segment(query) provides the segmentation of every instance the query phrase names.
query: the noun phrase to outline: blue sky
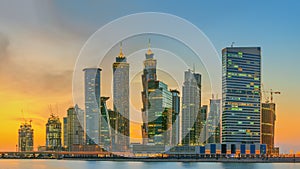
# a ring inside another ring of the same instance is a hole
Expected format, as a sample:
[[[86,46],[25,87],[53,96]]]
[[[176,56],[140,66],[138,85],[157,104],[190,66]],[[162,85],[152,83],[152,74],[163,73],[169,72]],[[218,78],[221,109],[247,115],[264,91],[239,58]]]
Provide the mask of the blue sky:
[[[26,1],[8,0],[1,0],[0,5],[0,78],[1,84],[0,89],[1,93],[7,92],[7,96],[13,96],[12,92],[17,92],[18,97],[23,97],[22,93],[34,95],[33,104],[39,102],[42,94],[44,107],[32,111],[40,116],[41,112],[47,112],[49,103],[61,102],[56,97],[66,100],[62,107],[61,116],[65,115],[65,110],[73,103],[65,97],[70,99],[72,70],[81,47],[92,34],[107,23],[113,20],[126,15],[141,12],[160,12],[173,14],[187,20],[195,25],[206,34],[220,54],[222,48],[229,46],[234,41],[236,46],[262,46],[263,82],[266,89],[280,90],[283,94],[275,98],[278,112],[276,144],[281,146],[286,153],[290,149],[299,150],[300,133],[297,129],[300,118],[298,105],[300,93],[299,87],[300,81],[299,55],[300,43],[300,1],[296,0],[197,0],[186,1],[162,0],[145,1],[141,0],[106,0],[92,0],[88,1],[80,0],[58,0],[46,1],[30,0]],[[0,107],[4,107],[0,112],[6,114],[9,118],[12,110],[23,108],[16,106],[5,98],[5,102],[1,102]],[[10,79],[14,83],[5,83]],[[11,120],[3,118],[6,123]],[[25,97],[21,102],[29,100]],[[55,91],[58,96],[52,96]],[[7,140],[8,145],[13,141]],[[13,97],[12,102],[17,99]],[[10,69],[15,67],[19,69]],[[6,134],[1,131],[2,135]]]

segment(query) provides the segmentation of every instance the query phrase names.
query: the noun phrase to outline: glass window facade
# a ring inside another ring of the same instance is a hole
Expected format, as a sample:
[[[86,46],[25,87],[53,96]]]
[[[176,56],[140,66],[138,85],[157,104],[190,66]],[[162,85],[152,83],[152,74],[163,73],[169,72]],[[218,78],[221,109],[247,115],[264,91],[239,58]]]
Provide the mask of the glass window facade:
[[[261,64],[261,51],[260,47],[232,47],[223,49],[222,54],[222,119],[222,143],[260,143],[260,108]]]

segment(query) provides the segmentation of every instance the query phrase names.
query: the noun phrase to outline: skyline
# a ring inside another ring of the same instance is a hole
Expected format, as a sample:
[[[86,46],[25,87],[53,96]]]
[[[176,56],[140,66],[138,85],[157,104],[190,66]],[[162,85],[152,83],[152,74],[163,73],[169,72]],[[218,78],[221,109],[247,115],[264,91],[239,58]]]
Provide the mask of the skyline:
[[[240,9],[243,3],[237,2],[232,4],[235,8],[236,12],[221,13],[220,9],[224,2],[215,3],[202,1],[198,4],[203,11],[196,9],[196,5],[160,2],[160,6],[150,7],[141,2],[134,6],[134,10],[130,11],[122,5],[118,7],[112,2],[102,5],[117,8],[122,12],[111,13],[104,9],[102,14],[97,13],[98,9],[87,11],[90,4],[81,6],[74,4],[66,4],[53,1],[49,4],[58,13],[54,15],[50,8],[43,13],[42,9],[47,9],[45,4],[37,2],[33,5],[29,3],[24,3],[24,8],[19,11],[19,17],[4,9],[0,11],[0,21],[4,25],[1,30],[1,58],[0,79],[2,83],[0,87],[1,93],[0,97],[1,127],[10,126],[11,130],[5,131],[1,129],[1,134],[9,136],[0,145],[1,150],[7,147],[15,148],[11,142],[17,142],[16,132],[22,119],[21,108],[30,114],[25,113],[25,117],[32,117],[36,135],[40,136],[42,140],[36,140],[36,144],[44,142],[44,122],[49,114],[48,105],[57,103],[60,117],[64,116],[68,107],[72,106],[71,85],[72,71],[78,52],[85,41],[93,32],[111,20],[127,14],[145,11],[154,11],[171,13],[188,20],[203,30],[215,46],[219,55],[222,48],[230,45],[233,40],[236,46],[251,45],[262,46],[263,54],[263,82],[266,89],[276,89],[282,92],[282,96],[276,96],[277,112],[278,117],[275,144],[279,146],[286,152],[292,149],[299,151],[299,146],[296,140],[300,140],[297,128],[297,123],[299,119],[297,104],[297,98],[300,92],[297,88],[299,69],[296,65],[300,57],[295,57],[299,41],[299,21],[296,20],[300,13],[296,10],[299,3],[295,1],[289,1],[292,3],[281,3],[277,1],[272,4],[260,1],[247,3],[250,7],[254,7],[251,3],[257,4],[255,12]],[[245,25],[242,30],[238,27],[225,27],[226,18],[230,18],[228,25],[234,24],[232,20],[236,20],[238,25]],[[2,8],[8,6],[19,9],[14,2],[7,2]],[[217,8],[210,12],[204,9],[213,5]],[[83,10],[83,14],[76,12],[78,8]],[[175,6],[183,6],[177,12]],[[38,17],[30,9],[42,15]],[[86,21],[82,16],[90,16]],[[190,12],[185,13],[187,8],[191,8]],[[273,25],[276,21],[283,24]],[[242,11],[246,14],[236,15]],[[62,63],[61,58],[68,61]],[[260,27],[253,27],[252,25],[260,25]],[[238,19],[244,16],[244,20]],[[63,16],[61,19],[56,16]],[[77,26],[83,23],[84,26]],[[26,40],[30,38],[30,43]]]

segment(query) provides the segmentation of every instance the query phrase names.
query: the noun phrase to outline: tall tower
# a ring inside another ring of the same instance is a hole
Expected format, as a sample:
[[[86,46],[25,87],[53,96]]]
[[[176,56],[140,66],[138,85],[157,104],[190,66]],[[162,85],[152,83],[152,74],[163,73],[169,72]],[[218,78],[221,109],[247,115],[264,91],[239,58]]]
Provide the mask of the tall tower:
[[[176,145],[180,143],[180,94],[178,90],[170,90],[170,91],[172,94],[172,126],[171,141],[171,145]]]
[[[142,129],[143,140],[143,144],[167,145],[171,145],[171,133],[170,129],[172,125],[172,111],[171,113],[172,105],[172,95],[168,88],[167,84],[166,84],[161,81],[157,80],[156,69],[157,61],[153,57],[154,55],[150,48],[150,39],[147,53],[145,54],[146,58],[144,62],[144,69],[142,77],[143,88],[142,95],[143,106],[142,111],[143,122]]]
[[[116,149],[119,151],[124,151],[128,150],[129,145],[130,141],[130,133],[129,100],[129,63],[127,63],[125,55],[123,54],[122,47],[122,42],[120,45],[120,51],[119,56],[116,57],[116,62],[113,63],[113,97],[114,111],[121,115],[124,118],[121,118],[121,117],[116,119],[115,142]]]
[[[155,58],[154,60],[154,54],[151,49],[150,46],[150,38],[149,40],[148,49],[145,55],[146,56],[146,60],[144,62],[144,68],[142,76],[142,83],[143,87],[142,96],[142,101],[143,105],[142,110],[142,115],[143,121],[142,130],[143,144],[147,144],[148,142],[148,116],[149,102],[148,83],[150,80],[155,81],[157,80],[156,70],[157,62]]]
[[[261,47],[229,47],[222,50],[222,88],[222,143],[260,143],[260,119],[261,121],[260,109],[261,75]]]
[[[183,90],[182,109],[182,133],[181,131],[182,137],[182,144],[185,145],[195,145],[199,143],[201,128],[201,122],[200,118],[201,114],[201,104],[200,100],[201,94],[201,75],[193,72],[190,70],[186,71],[185,70],[184,82],[182,92]]]
[[[220,126],[221,100],[216,98],[217,99],[214,98],[210,99],[210,111],[207,118],[206,125],[206,142],[209,143],[220,143]]]
[[[267,153],[270,154],[276,154],[275,149],[274,151],[275,146],[274,148],[275,127],[276,116],[275,111],[275,103],[262,103],[262,120],[261,127],[262,127],[261,131],[262,131],[261,135],[262,139],[262,144],[266,144],[267,146]]]
[[[28,124],[25,120],[25,123],[21,124],[19,129],[18,132],[18,145],[19,151],[33,151],[34,143],[34,130],[32,129],[31,120]]]
[[[86,140],[85,141],[84,122],[84,111],[77,106],[79,105],[75,105],[75,107],[70,107],[67,111],[67,117],[64,117],[64,146],[68,148],[69,151],[71,151],[73,145],[84,145]]]
[[[99,146],[105,150],[107,151],[111,151],[112,145],[112,137],[111,139],[112,134],[110,120],[110,116],[109,112],[107,108],[106,101],[110,98],[108,97],[101,97],[101,103],[100,107],[101,113],[99,121]]]
[[[98,144],[99,142],[99,130],[100,110],[100,77],[101,69],[99,68],[86,68],[83,70],[85,74],[84,76],[85,78],[85,109],[86,117],[85,115],[86,121],[86,128],[85,126],[87,136],[86,137],[87,141],[85,142],[88,144]]]
[[[62,144],[61,134],[61,130],[62,128],[60,120],[58,116],[55,116],[52,112],[50,116],[48,119],[48,121],[46,125],[46,149],[49,150],[61,150]]]

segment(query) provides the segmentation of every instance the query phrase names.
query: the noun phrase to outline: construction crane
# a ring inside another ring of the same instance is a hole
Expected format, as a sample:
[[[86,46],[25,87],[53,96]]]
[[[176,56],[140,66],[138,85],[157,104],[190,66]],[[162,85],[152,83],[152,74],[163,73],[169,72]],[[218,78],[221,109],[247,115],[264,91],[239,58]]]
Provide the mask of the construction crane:
[[[269,97],[264,98],[266,99],[266,103],[270,103],[268,102],[273,103],[273,97],[275,94],[278,95],[282,93],[279,91],[273,91],[271,88],[270,91],[265,91],[264,89],[263,93],[270,93],[270,99],[269,101]]]

